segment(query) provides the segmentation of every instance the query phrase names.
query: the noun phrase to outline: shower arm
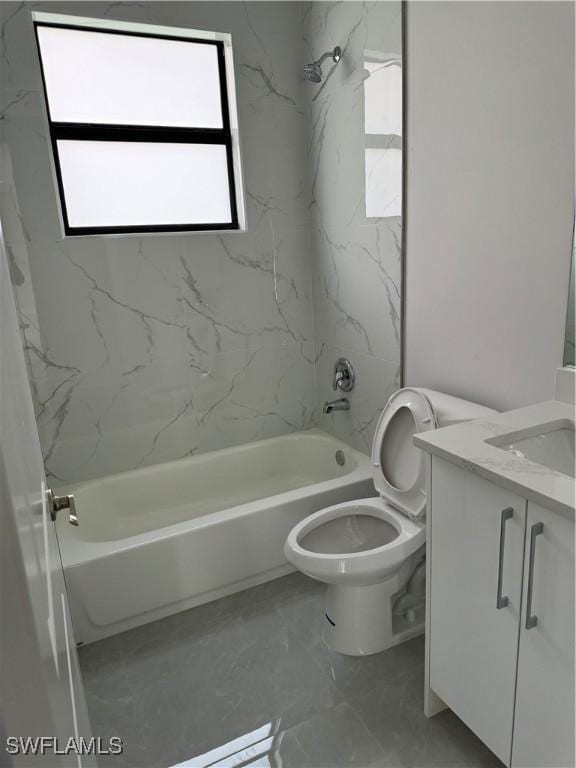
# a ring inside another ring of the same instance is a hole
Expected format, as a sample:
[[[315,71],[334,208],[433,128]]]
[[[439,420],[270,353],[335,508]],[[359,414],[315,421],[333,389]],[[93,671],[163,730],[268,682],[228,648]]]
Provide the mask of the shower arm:
[[[321,65],[327,58],[331,58],[337,64],[341,57],[340,47],[336,47],[336,48],[330,51],[325,52],[318,60],[314,61],[314,65]]]

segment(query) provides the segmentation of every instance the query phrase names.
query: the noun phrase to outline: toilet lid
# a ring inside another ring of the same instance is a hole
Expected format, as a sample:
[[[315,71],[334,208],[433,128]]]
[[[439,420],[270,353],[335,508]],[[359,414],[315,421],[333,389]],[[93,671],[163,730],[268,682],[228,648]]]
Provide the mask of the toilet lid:
[[[381,414],[375,430],[372,451],[372,468],[374,485],[382,497],[411,518],[418,519],[425,513],[426,501],[426,467],[424,453],[413,444],[413,434],[437,428],[437,424],[431,403],[421,391],[409,388],[402,388],[392,395]]]

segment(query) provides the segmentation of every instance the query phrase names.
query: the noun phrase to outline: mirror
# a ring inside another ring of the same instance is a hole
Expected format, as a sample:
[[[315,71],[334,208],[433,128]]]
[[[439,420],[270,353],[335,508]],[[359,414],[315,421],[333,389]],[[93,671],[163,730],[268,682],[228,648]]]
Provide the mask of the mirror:
[[[575,243],[576,237],[573,235],[573,246],[571,268],[569,282],[569,292],[567,313],[563,362],[564,366],[575,366],[575,314],[576,310],[575,299]]]
[[[402,58],[400,54],[392,54],[367,49],[364,53],[364,106],[365,128],[365,198],[367,218],[378,218],[401,216],[402,210]]]

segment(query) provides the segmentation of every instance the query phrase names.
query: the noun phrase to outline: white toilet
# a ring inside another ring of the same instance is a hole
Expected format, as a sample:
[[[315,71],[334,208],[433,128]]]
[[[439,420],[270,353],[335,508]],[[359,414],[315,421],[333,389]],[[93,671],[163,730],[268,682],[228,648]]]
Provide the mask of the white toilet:
[[[284,549],[285,556],[298,570],[328,585],[323,635],[325,642],[335,651],[352,655],[373,654],[423,632],[425,601],[425,522],[426,496],[425,455],[413,445],[412,436],[416,433],[495,414],[493,410],[467,401],[427,389],[403,388],[392,395],[382,412],[376,427],[372,449],[373,478],[378,497],[346,502],[323,509],[309,516],[293,528],[287,538]]]

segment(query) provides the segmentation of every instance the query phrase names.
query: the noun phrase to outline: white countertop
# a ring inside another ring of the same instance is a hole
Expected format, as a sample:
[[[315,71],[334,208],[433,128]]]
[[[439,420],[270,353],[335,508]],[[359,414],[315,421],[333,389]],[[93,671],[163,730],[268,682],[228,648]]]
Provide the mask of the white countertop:
[[[545,402],[481,419],[414,435],[414,444],[423,450],[452,462],[545,507],[571,519],[575,518],[576,483],[574,478],[487,443],[486,440],[508,433],[531,428],[561,419],[568,419],[574,423],[575,411],[573,405],[557,401]]]

